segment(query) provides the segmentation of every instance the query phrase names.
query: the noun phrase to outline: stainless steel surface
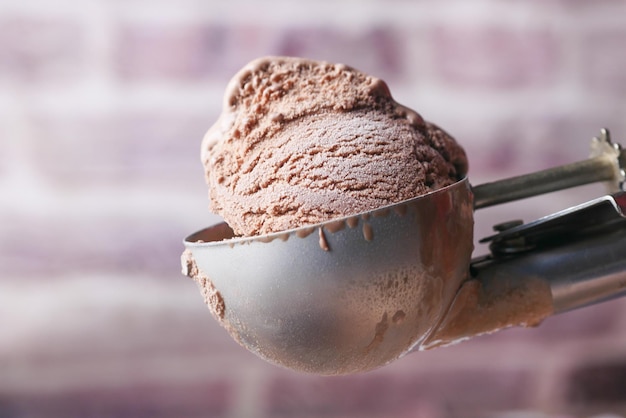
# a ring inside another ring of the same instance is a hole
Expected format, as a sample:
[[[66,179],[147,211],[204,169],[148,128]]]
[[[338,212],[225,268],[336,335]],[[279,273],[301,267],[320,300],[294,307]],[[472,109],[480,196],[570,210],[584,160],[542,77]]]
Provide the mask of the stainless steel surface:
[[[609,131],[603,128],[600,135],[592,141],[592,150],[591,157],[586,160],[529,174],[488,183],[473,187],[475,199],[474,203],[475,209],[486,207],[568,188],[596,182],[606,182],[610,192],[618,190],[620,185],[625,179],[624,163],[626,159],[626,151],[622,150],[620,145],[611,143]]]
[[[622,296],[626,294],[626,241],[623,237],[626,233],[626,228],[623,224],[620,229],[606,234],[590,237],[554,251],[538,255],[539,258],[527,267],[532,273],[534,266],[540,266],[545,278],[550,278],[555,313],[567,311]]]
[[[398,358],[424,339],[441,318],[466,275],[472,250],[473,218],[471,194],[467,179],[431,194],[366,214],[262,237],[219,240],[230,237],[228,228],[218,226],[201,231],[187,238],[185,245],[193,254],[199,268],[208,276],[222,296],[225,306],[224,325],[234,338],[251,351],[272,362],[294,369],[323,374],[349,373],[372,369]],[[213,241],[199,244],[197,240]]]
[[[623,214],[626,207],[626,194],[620,193],[613,196],[605,196],[578,207],[572,208],[525,226],[517,227],[505,232],[500,239],[523,241],[528,250],[517,253],[510,251],[496,251],[502,255],[488,260],[474,261],[472,270],[475,276],[483,280],[490,280],[495,277],[504,277],[522,280],[530,277],[542,279],[549,283],[551,288],[555,313],[562,312],[626,295],[626,219]]]

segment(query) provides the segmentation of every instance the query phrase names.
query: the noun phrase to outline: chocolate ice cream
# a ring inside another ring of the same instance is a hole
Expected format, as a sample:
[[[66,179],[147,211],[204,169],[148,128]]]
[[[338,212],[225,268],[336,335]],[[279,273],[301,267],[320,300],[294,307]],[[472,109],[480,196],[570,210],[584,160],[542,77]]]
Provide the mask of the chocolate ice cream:
[[[395,102],[383,81],[343,65],[292,58],[275,57],[256,60],[244,67],[231,81],[225,94],[222,114],[205,136],[202,147],[202,158],[209,187],[210,209],[223,217],[237,235],[248,236],[280,231],[366,211],[415,197],[454,183],[467,173],[467,160],[464,151],[451,136],[433,124],[424,121],[419,114]]]

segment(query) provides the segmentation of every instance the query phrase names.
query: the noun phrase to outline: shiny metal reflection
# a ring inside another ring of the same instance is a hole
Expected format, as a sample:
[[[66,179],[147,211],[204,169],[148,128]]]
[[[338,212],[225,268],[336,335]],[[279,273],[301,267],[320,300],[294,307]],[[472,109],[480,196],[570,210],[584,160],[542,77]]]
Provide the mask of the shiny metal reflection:
[[[190,235],[184,245],[191,251],[199,269],[210,279],[225,304],[223,324],[235,339],[248,349],[271,362],[298,370],[322,374],[340,374],[369,370],[398,358],[425,339],[441,319],[467,272],[473,245],[473,215],[472,194],[467,180],[462,180],[448,187],[420,197],[364,214],[260,237],[232,238],[232,231],[224,223]]]

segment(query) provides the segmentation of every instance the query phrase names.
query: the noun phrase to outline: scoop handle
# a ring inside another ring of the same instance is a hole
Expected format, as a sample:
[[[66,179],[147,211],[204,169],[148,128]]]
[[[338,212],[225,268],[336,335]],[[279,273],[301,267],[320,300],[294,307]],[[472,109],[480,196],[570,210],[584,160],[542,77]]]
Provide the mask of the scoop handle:
[[[602,129],[600,136],[593,139],[591,145],[592,153],[589,159],[528,174],[474,186],[472,190],[474,195],[474,209],[478,209],[525,198],[582,185],[598,182],[608,182],[610,191],[617,191],[625,179],[626,159],[626,152],[622,150],[620,145],[611,143],[608,129]]]
[[[496,280],[501,276],[513,281],[523,281],[530,277],[543,280],[550,285],[553,301],[554,313],[560,313],[626,295],[626,241],[623,237],[626,230],[626,218],[606,226],[603,232],[589,234],[579,238],[575,238],[563,245],[538,251],[530,251],[520,256],[500,259],[475,267],[474,276],[483,281]]]

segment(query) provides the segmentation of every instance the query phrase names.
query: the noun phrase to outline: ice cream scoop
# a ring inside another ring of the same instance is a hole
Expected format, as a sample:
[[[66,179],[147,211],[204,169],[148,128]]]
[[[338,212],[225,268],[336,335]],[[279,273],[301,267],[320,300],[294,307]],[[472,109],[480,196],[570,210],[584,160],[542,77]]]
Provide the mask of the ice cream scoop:
[[[325,374],[343,374],[367,370],[384,364],[408,351],[431,333],[446,310],[467,274],[472,248],[472,201],[470,188],[465,180],[426,196],[377,210],[306,227],[254,237],[234,238],[231,230],[223,224],[192,235],[184,242],[188,250],[183,261],[185,272],[198,272],[218,292],[225,308],[217,317],[236,340],[263,358],[296,370]]]
[[[608,223],[609,233],[603,234],[595,216],[586,228],[590,233],[583,238],[571,233],[571,214],[550,217],[520,231],[513,228],[500,241],[502,256],[471,261],[473,246],[473,207],[481,207],[589,182],[609,181],[615,190],[624,179],[624,153],[609,140],[607,131],[592,143],[595,150],[590,160],[472,188],[467,178],[428,194],[374,210],[290,230],[251,237],[237,237],[225,223],[210,227],[189,236],[184,242],[183,271],[197,281],[212,313],[239,343],[268,361],[300,371],[323,374],[342,374],[366,371],[386,364],[412,351],[451,343],[475,335],[514,325],[534,325],[554,312],[570,309],[622,294],[626,288],[626,246],[615,232],[625,231],[622,209],[626,209],[626,198],[619,196],[607,200],[615,215]],[[554,264],[536,255],[531,244],[536,245]],[[567,258],[567,253],[576,250],[578,257]],[[573,225],[582,225],[579,218],[574,217]],[[518,245],[523,237],[530,246]],[[572,268],[559,264],[566,259]],[[587,254],[596,257],[590,263]],[[547,233],[548,239],[538,239]]]

